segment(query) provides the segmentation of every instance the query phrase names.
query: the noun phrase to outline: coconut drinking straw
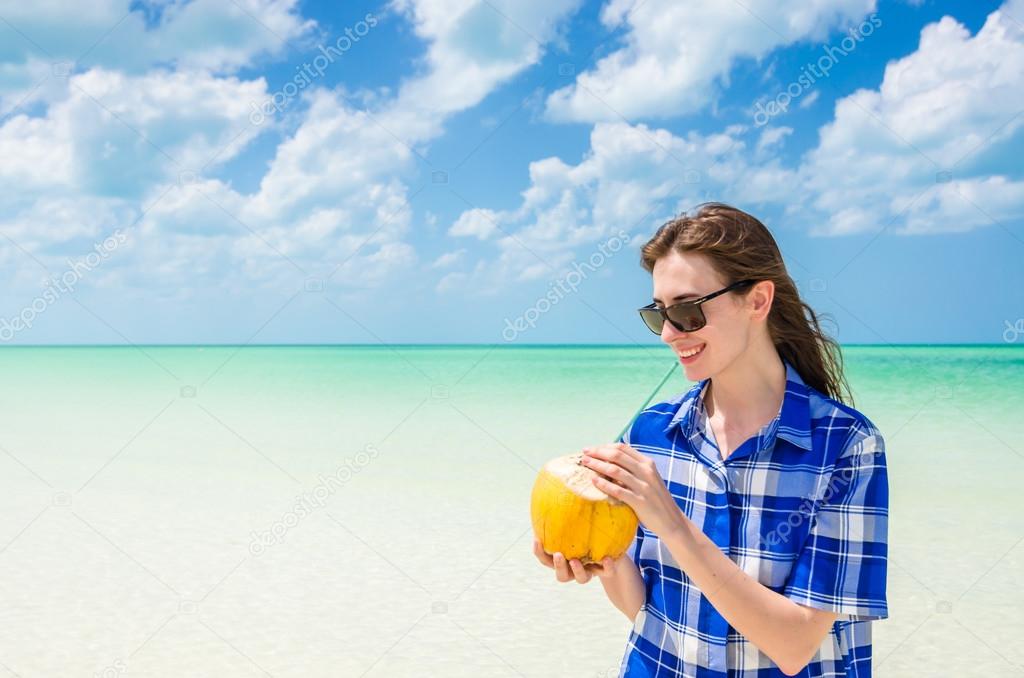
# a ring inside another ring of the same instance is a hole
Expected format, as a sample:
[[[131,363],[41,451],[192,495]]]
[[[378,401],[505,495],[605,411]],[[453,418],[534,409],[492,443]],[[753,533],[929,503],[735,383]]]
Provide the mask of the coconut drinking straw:
[[[643,411],[668,379],[677,366],[678,362],[674,361],[672,365],[666,373],[658,385],[654,389],[619,434],[616,439],[621,438],[632,425],[641,412]]]

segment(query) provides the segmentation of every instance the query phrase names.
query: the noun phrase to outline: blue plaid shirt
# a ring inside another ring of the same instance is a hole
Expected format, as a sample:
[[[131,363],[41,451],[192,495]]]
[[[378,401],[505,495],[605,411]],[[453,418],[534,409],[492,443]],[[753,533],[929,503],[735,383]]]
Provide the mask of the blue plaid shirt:
[[[643,410],[620,441],[652,458],[681,510],[752,578],[797,603],[840,614],[819,649],[800,676],[871,676],[871,620],[888,617],[886,598],[888,487],[883,436],[865,416],[807,386],[787,361],[786,391],[779,415],[722,461],[702,400],[709,380],[694,385],[689,391]],[[645,585],[645,601],[636,618],[620,669],[620,678],[723,677],[784,676],[774,662],[736,631],[680,569],[661,539],[641,525],[628,552],[640,569]]]

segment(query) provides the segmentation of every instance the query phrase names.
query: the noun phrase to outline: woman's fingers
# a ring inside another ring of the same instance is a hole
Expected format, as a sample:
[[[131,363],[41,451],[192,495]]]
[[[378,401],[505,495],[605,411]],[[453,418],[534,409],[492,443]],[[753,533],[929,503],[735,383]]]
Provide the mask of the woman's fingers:
[[[585,456],[581,461],[584,466],[609,479],[619,485],[630,489],[635,482],[635,477],[622,467],[613,463],[605,461],[595,457],[589,457]]]
[[[584,455],[601,461],[619,466],[634,475],[640,475],[642,460],[624,450],[625,446],[613,445],[601,445],[593,447],[584,448]]]
[[[582,562],[578,559],[575,558],[570,561],[570,566],[577,583],[583,584],[588,582],[593,575],[587,570]]]
[[[575,580],[578,583],[583,584],[588,582],[592,575],[586,571],[582,563],[579,559],[575,558],[567,560],[562,553],[558,552],[553,555],[556,578],[559,582],[564,583]]]
[[[607,577],[613,573],[613,561],[611,557],[606,557],[599,563],[591,563],[586,566],[589,571],[600,577]]]
[[[556,572],[556,580],[563,583],[573,580],[574,576],[570,570],[567,562],[563,554],[556,552],[553,556],[555,573]]]
[[[545,552],[542,547],[539,540],[535,537],[533,541],[533,548],[534,554],[541,563],[547,567],[554,568],[554,564],[553,557]]]
[[[646,459],[642,454],[630,445],[623,443],[615,443],[614,445],[618,447],[624,454],[631,457],[637,461],[642,462]]]
[[[601,476],[597,476],[592,479],[593,484],[604,493],[629,505],[636,511],[639,504],[639,495],[622,485],[612,482]]]
[[[566,581],[568,577],[567,570],[567,565],[561,553],[557,552],[552,554],[553,562],[553,569],[555,570],[556,580],[560,582]]]
[[[584,565],[580,559],[576,558],[567,560],[562,553],[546,554],[536,536],[533,541],[533,548],[535,556],[544,565],[555,570],[557,580],[563,583],[575,580],[581,584],[587,583],[594,574],[603,574],[605,568],[600,564],[590,564]],[[606,557],[604,563],[611,562]]]

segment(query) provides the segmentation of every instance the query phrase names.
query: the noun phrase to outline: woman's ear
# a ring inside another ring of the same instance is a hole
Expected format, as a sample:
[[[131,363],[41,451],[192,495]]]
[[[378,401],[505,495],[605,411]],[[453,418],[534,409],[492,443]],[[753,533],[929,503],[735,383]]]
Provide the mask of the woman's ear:
[[[747,296],[747,302],[751,309],[753,317],[758,320],[767,318],[770,311],[774,297],[774,282],[770,280],[763,280],[757,282],[751,289]]]

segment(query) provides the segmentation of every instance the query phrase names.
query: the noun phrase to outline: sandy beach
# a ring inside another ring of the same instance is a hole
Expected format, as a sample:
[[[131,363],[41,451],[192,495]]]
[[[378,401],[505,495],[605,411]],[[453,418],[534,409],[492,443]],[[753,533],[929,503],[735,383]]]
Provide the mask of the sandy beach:
[[[0,676],[171,676],[615,676],[631,624],[605,600],[599,583],[558,585],[531,555],[528,498],[537,467],[552,456],[611,439],[659,380],[671,357],[655,349],[608,347],[211,348],[11,348],[0,352],[7,388],[2,391],[0,470]],[[874,624],[876,675],[1018,675],[1024,654],[1016,640],[1024,630],[1016,589],[1024,566],[1022,472],[1024,350],[1016,347],[849,347],[845,354],[858,405],[886,433],[891,481],[889,619]],[[678,374],[662,390],[665,397],[689,386]]]

